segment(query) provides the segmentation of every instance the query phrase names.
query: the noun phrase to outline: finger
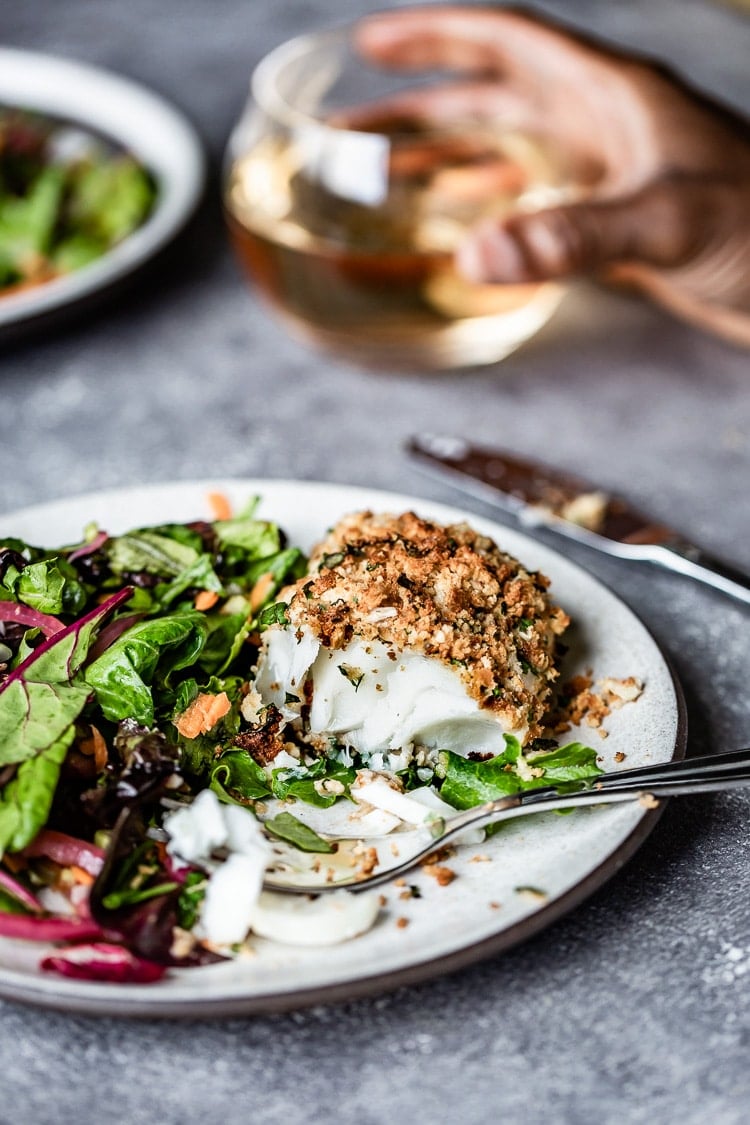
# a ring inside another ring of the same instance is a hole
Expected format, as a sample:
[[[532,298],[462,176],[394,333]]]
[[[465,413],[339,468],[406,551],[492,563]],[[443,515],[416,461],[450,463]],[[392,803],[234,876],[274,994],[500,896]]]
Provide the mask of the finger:
[[[616,264],[607,271],[607,279],[631,283],[680,316],[746,346],[750,344],[750,273],[747,268],[747,249],[750,244],[750,213],[747,206],[747,188],[744,179],[718,180],[688,178],[682,183],[684,227],[692,232],[684,253],[666,269],[638,261]]]
[[[591,63],[601,58],[602,54],[572,35],[528,16],[513,11],[476,7],[436,7],[428,6],[370,16],[359,24],[355,33],[355,45],[363,54],[385,66],[408,70],[440,68],[472,72],[501,73],[508,68],[553,79],[572,73],[584,62]]]
[[[649,267],[633,264],[615,268],[609,279],[636,288],[680,318],[745,348],[750,348],[750,300],[746,297],[744,307],[731,301],[723,305],[721,297],[706,298],[705,290],[675,284],[673,280]]]
[[[502,224],[488,223],[478,226],[459,251],[457,259],[460,270],[470,279],[483,282],[523,282],[599,273],[615,263],[635,262],[666,270],[681,268],[700,253],[697,233],[706,227],[700,220],[702,193],[695,194],[684,185],[664,181],[624,200],[575,204],[512,217]]]
[[[405,130],[414,125],[430,127],[470,123],[474,126],[479,122],[487,122],[505,129],[546,129],[546,116],[536,104],[516,90],[494,80],[489,82],[477,81],[447,83],[432,87],[423,87],[407,90],[360,105],[339,110],[328,119],[330,123],[340,127],[392,133]]]

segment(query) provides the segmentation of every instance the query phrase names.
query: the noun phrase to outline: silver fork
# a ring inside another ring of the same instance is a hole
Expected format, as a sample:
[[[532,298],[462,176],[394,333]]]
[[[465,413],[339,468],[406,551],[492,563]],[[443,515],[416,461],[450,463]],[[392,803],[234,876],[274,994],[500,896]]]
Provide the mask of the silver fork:
[[[469,828],[479,828],[505,820],[536,813],[571,809],[581,807],[637,801],[649,809],[658,807],[662,798],[728,790],[750,785],[750,748],[713,755],[600,775],[596,778],[509,795],[447,818],[436,816],[423,826],[428,838],[424,844],[407,858],[365,877],[358,876],[354,870],[345,877],[315,884],[300,884],[266,876],[263,889],[286,894],[313,895],[344,889],[356,893],[372,889],[408,872],[434,852],[454,840]]]

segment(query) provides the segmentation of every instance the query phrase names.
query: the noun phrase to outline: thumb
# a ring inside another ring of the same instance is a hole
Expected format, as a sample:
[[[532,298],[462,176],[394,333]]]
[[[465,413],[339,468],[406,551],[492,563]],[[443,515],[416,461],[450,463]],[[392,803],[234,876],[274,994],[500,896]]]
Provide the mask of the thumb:
[[[490,221],[478,224],[456,254],[458,269],[470,280],[478,282],[530,282],[581,274],[595,274],[616,263],[637,262],[664,269],[682,265],[699,249],[696,245],[696,231],[701,229],[691,192],[683,185],[663,181],[625,199],[601,202],[585,202],[517,215],[501,223]]]

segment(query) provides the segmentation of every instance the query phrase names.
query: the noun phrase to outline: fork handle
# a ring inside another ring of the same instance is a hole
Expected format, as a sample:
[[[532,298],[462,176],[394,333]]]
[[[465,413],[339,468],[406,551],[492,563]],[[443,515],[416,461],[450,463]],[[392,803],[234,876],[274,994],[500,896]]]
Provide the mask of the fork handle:
[[[721,770],[712,776],[676,776],[671,780],[662,780],[649,785],[638,786],[630,784],[605,788],[592,788],[574,793],[563,794],[547,789],[510,795],[468,810],[449,820],[444,831],[435,841],[435,846],[441,846],[470,827],[477,828],[486,826],[498,820],[510,819],[540,811],[560,811],[593,805],[640,801],[647,808],[657,806],[661,798],[720,791],[750,786],[750,768],[746,765],[737,768],[733,771]]]
[[[678,777],[688,778],[713,777],[745,767],[750,769],[750,748],[744,748],[711,755],[707,755],[630,769],[613,771],[581,782],[581,788],[608,788],[630,786],[641,788]],[[545,788],[533,792],[546,793],[551,789]],[[552,792],[557,793],[558,789],[553,787]]]
[[[710,586],[746,604],[750,604],[750,576],[746,572],[698,547],[688,544],[677,543],[671,544],[665,543],[648,548],[648,556],[651,562]]]

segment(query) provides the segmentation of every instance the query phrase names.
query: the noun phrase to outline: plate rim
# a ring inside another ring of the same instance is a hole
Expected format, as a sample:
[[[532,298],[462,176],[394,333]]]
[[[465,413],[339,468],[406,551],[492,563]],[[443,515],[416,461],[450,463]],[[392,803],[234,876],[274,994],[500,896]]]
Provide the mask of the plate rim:
[[[0,997],[48,1009],[96,1017],[106,1015],[136,1019],[170,1019],[221,1018],[278,1014],[325,1004],[338,1004],[376,996],[460,971],[514,948],[562,918],[597,891],[628,863],[656,826],[668,803],[665,799],[654,809],[645,810],[639,821],[612,852],[570,888],[539,909],[495,933],[440,956],[416,961],[399,968],[324,985],[252,995],[181,999],[165,996],[155,997],[147,986],[128,986],[111,1001],[105,1013],[102,997],[57,993],[35,985],[35,979],[19,971],[0,968]],[[265,478],[224,477],[156,482],[88,492],[30,505],[0,515],[0,525],[21,515],[29,519],[51,507],[143,491],[153,494],[172,488],[208,492],[217,488],[267,485],[360,491],[405,499],[407,495],[390,490],[330,481]],[[660,654],[671,683],[676,709],[676,730],[670,761],[685,757],[688,731],[686,700],[672,660],[644,622],[630,605],[588,569],[522,529],[516,533],[556,555],[619,601],[637,621]],[[475,515],[489,524],[495,520],[427,497],[411,496],[410,500]]]
[[[91,99],[98,90],[117,103],[127,101],[151,112],[160,136],[169,138],[172,155],[155,168],[151,167],[160,189],[154,208],[145,222],[116,246],[88,266],[18,293],[0,294],[0,330],[9,330],[91,298],[132,274],[163,250],[182,230],[196,210],[205,188],[207,164],[205,149],[196,129],[181,109],[142,82],[91,62],[0,44],[0,104],[48,114],[92,130],[117,143],[123,144],[147,165],[153,164],[136,141],[124,137],[115,126],[101,123],[100,114],[82,108],[75,113],[60,109],[49,96],[24,92],[15,99],[10,89],[14,71],[30,68],[57,80],[91,88]],[[12,70],[7,91],[2,71]]]

